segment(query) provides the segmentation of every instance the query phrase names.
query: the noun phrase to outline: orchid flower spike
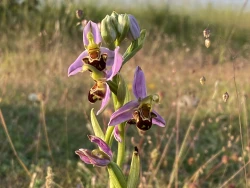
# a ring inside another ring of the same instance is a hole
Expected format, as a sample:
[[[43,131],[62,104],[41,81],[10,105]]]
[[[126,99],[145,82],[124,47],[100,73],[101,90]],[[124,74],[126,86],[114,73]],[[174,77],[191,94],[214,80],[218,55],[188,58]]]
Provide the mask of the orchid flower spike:
[[[109,146],[100,138],[96,136],[90,135],[88,137],[90,141],[96,144],[100,148],[91,151],[87,149],[80,149],[74,152],[80,157],[80,158],[83,162],[87,164],[91,164],[95,166],[103,167],[108,165],[112,160],[112,152]]]
[[[115,126],[123,122],[126,122],[130,124],[136,124],[137,127],[141,130],[145,131],[150,129],[153,123],[161,127],[165,127],[165,120],[154,110],[153,109],[153,103],[155,103],[159,102],[159,97],[157,94],[151,95],[147,95],[147,93],[144,73],[143,72],[140,67],[137,67],[135,72],[133,86],[133,92],[136,99],[127,103],[119,109],[113,113],[111,117],[109,122],[109,126]],[[117,131],[115,131],[115,134],[117,134]]]
[[[88,70],[90,72],[91,76],[95,82],[94,86],[90,90],[88,95],[88,99],[92,104],[98,100],[102,100],[101,107],[97,114],[101,113],[108,103],[110,99],[110,90],[108,85],[106,81],[112,80],[113,77],[119,72],[122,65],[122,60],[123,62],[122,56],[119,52],[119,46],[116,47],[114,51],[112,51],[107,48],[101,47],[101,43],[102,39],[101,36],[100,31],[97,24],[91,21],[85,26],[83,33],[83,42],[86,50],[80,54],[78,58],[70,66],[68,70],[68,77],[76,74],[79,72],[83,72]]]

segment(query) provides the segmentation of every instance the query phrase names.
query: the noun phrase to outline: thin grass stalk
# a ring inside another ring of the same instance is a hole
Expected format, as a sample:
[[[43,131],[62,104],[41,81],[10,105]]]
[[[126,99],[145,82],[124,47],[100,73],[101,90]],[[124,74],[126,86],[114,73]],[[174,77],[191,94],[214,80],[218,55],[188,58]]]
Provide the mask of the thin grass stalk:
[[[199,107],[201,103],[202,102],[200,102],[196,109],[192,118],[190,122],[187,130],[183,140],[179,151],[179,155],[175,158],[179,160],[175,160],[174,164],[173,165],[173,169],[170,175],[170,177],[169,182],[167,187],[170,188],[172,187],[172,184],[174,180],[176,171],[178,170],[177,168],[179,165],[178,163],[178,166],[176,164],[177,162],[180,163],[182,162],[181,157],[183,155],[184,151],[185,148],[187,143],[186,143],[190,132],[191,130],[192,125],[193,127],[193,123],[197,115]]]
[[[176,107],[176,127],[175,125],[176,129],[175,127],[176,137],[176,153],[175,151],[176,155],[176,164],[175,179],[175,188],[178,188],[178,171],[179,165],[178,167],[179,163],[179,132],[180,116],[180,107],[178,104]]]
[[[162,144],[165,144],[163,142],[166,138],[166,133],[170,125],[170,122],[173,116],[173,115],[172,111],[169,116],[165,127],[163,132],[161,136],[160,142],[157,146],[157,150],[159,150],[161,148]]]
[[[170,144],[172,140],[174,135],[174,131],[172,131],[170,136],[164,148],[160,159],[156,166],[156,167],[152,173],[153,173],[152,177],[151,175],[149,180],[148,182],[148,185],[151,185],[153,178],[156,177],[157,174],[161,165],[165,158]]]
[[[246,166],[250,164],[250,160],[243,166],[235,173],[222,184],[219,188],[222,188],[226,186],[231,180],[235,178],[235,176],[237,176],[242,170],[246,168]]]
[[[247,155],[249,159],[250,157],[250,153],[248,149],[249,149],[249,147],[248,143],[250,143],[249,140],[249,135],[250,131],[249,133],[248,122],[248,111],[245,97],[244,97],[243,101],[242,105],[243,103],[243,114],[245,118],[244,119],[244,125],[243,123],[245,134],[246,132],[245,137],[245,143],[246,143],[245,147],[247,147],[247,152],[248,150]],[[249,171],[250,169],[250,168],[248,169]]]
[[[190,181],[194,181],[192,182],[196,181],[199,175],[199,172],[206,166],[211,162],[217,157],[224,151],[224,149],[223,147],[220,151],[215,154],[210,158],[203,164],[197,169],[199,170],[196,170],[196,171],[190,179]]]
[[[37,174],[38,173],[33,173],[32,176],[29,186],[29,188],[33,188],[35,185]]]
[[[44,101],[41,101],[40,105],[41,109],[41,119],[44,130],[44,132],[45,136],[48,149],[50,156],[53,162],[54,162],[54,161],[51,148],[50,145],[48,134],[46,122],[45,115],[45,109],[44,105],[45,107]]]
[[[36,149],[35,156],[35,160],[38,161],[38,155],[40,147],[41,133],[41,127],[42,127],[41,123],[39,123],[37,136]]]
[[[233,61],[233,77],[235,89],[236,95],[236,100],[238,112],[238,118],[240,129],[240,138],[241,142],[242,156],[244,164],[244,166],[246,166],[246,162],[244,156],[244,146],[243,133],[242,128],[241,117],[240,113],[241,114],[239,97],[238,92],[237,83],[236,85],[235,70],[235,65]],[[247,185],[247,175],[246,168],[244,168],[245,179],[246,187]]]
[[[21,159],[18,155],[15,148],[11,138],[8,131],[3,115],[1,109],[0,110],[0,115],[1,123],[3,127],[9,142],[13,152],[16,157],[18,161],[25,171],[29,177],[30,178],[32,178],[32,176],[28,169]]]

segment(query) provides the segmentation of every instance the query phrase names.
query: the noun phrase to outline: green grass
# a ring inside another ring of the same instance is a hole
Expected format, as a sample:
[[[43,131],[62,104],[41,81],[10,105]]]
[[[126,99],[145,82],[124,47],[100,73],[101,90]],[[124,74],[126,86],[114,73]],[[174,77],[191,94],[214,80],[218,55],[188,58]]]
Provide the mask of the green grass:
[[[148,86],[149,94],[158,93],[161,97],[161,103],[155,106],[168,122],[166,128],[152,127],[145,136],[139,136],[135,127],[129,127],[127,134],[127,157],[125,162],[124,171],[128,172],[133,146],[139,145],[142,164],[141,184],[150,182],[155,187],[167,187],[176,155],[176,148],[180,149],[183,143],[183,152],[180,157],[181,161],[178,167],[178,183],[180,188],[192,181],[202,187],[219,187],[227,181],[237,187],[245,187],[244,169],[236,176],[230,179],[244,164],[243,159],[248,162],[249,156],[242,153],[242,143],[244,152],[248,153],[249,146],[248,131],[249,121],[248,116],[250,107],[248,101],[250,89],[249,84],[249,35],[250,27],[249,23],[244,21],[249,16],[249,12],[243,12],[241,17],[237,17],[238,13],[228,9],[222,10],[211,7],[204,9],[198,9],[192,13],[186,11],[182,13],[168,7],[143,6],[139,11],[137,7],[132,8],[130,13],[125,7],[109,7],[105,5],[96,7],[94,4],[78,5],[70,3],[60,6],[50,6],[50,4],[38,9],[30,4],[16,5],[9,3],[14,1],[2,1],[0,5],[1,32],[0,39],[0,107],[11,139],[18,155],[33,176],[37,176],[32,187],[42,187],[46,184],[47,167],[51,167],[54,174],[55,187],[75,187],[82,184],[86,187],[102,187],[103,183],[108,181],[105,169],[84,165],[73,152],[80,148],[95,148],[87,140],[87,134],[91,134],[91,130],[88,126],[91,108],[99,109],[100,103],[93,105],[86,102],[88,89],[94,84],[87,73],[67,78],[67,68],[83,50],[82,39],[82,34],[75,18],[75,10],[82,7],[85,11],[86,17],[95,21],[99,21],[113,10],[134,14],[142,27],[148,29],[147,39],[142,50],[124,66],[122,72],[130,88],[136,65],[140,65],[145,73]],[[0,171],[1,187],[27,187],[33,183],[18,161],[12,150],[2,125],[0,131],[1,152],[0,161]],[[202,32],[208,25],[212,32],[210,49],[205,48]],[[44,115],[41,106],[41,101],[32,102],[28,98],[31,93],[44,94]],[[105,130],[110,115],[108,110],[102,115],[97,117]],[[49,153],[44,130],[44,125],[46,125],[53,161]],[[230,96],[226,104],[222,99],[222,95],[227,91]],[[202,76],[206,76],[206,84],[202,86],[198,81]],[[200,100],[198,105],[190,105],[194,99]],[[246,169],[248,179],[249,171],[249,165]],[[237,94],[234,80],[234,72],[237,89]],[[108,109],[113,111],[112,103]],[[208,160],[209,162],[199,171]],[[218,152],[218,156],[211,158]],[[181,107],[177,108],[180,103]]]

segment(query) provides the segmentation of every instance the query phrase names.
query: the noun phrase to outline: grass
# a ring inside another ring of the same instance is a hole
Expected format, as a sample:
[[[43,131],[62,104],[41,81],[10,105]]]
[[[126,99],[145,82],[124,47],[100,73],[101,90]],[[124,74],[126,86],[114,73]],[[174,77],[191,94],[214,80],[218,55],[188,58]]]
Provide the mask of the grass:
[[[167,124],[165,128],[153,127],[143,136],[139,136],[135,127],[129,127],[127,134],[127,156],[123,170],[128,173],[132,149],[135,144],[140,148],[142,161],[141,186],[164,187],[226,187],[230,185],[238,187],[246,187],[246,181],[249,181],[249,107],[248,98],[250,90],[249,85],[249,34],[250,26],[244,20],[250,13],[244,12],[238,17],[234,17],[234,12],[209,7],[205,10],[201,9],[192,14],[182,14],[167,8],[144,7],[141,11],[131,10],[138,18],[141,25],[148,30],[147,40],[142,50],[124,66],[122,73],[130,87],[136,65],[140,65],[146,75],[149,93],[158,93],[161,97],[161,103],[155,107],[166,120]],[[74,187],[83,185],[85,187],[102,187],[104,182],[108,181],[105,170],[81,163],[74,153],[76,149],[94,147],[87,142],[87,135],[92,131],[89,125],[90,109],[94,107],[96,111],[100,104],[92,105],[86,102],[88,89],[93,85],[87,74],[83,74],[67,78],[67,68],[83,49],[80,28],[75,26],[77,22],[74,11],[76,5],[71,4],[55,7],[48,6],[38,11],[31,6],[32,11],[20,11],[7,3],[4,7],[2,3],[0,9],[14,15],[1,14],[0,59],[1,63],[0,76],[0,107],[2,114],[1,118],[0,140],[1,144],[0,171],[1,187],[52,187]],[[94,14],[95,6],[84,7],[86,11],[86,17],[99,21],[106,14],[110,14],[113,9],[109,7],[98,7]],[[205,48],[202,32],[209,25],[212,31],[211,48]],[[108,110],[98,118],[105,130],[110,114],[114,110],[111,103]],[[230,94],[227,102],[222,101],[222,96],[226,91]],[[204,75],[206,79],[205,85],[200,85],[199,80]],[[31,94],[37,97],[36,101],[29,101]],[[30,19],[33,15],[36,19],[36,24]],[[25,171],[21,163],[28,169],[29,173]],[[122,12],[123,8],[118,8],[117,12]],[[11,138],[12,148],[7,135]],[[22,5],[26,10],[29,5]],[[169,183],[173,177],[173,185]],[[51,155],[48,147],[48,143],[51,150]],[[46,142],[46,133],[48,138]]]

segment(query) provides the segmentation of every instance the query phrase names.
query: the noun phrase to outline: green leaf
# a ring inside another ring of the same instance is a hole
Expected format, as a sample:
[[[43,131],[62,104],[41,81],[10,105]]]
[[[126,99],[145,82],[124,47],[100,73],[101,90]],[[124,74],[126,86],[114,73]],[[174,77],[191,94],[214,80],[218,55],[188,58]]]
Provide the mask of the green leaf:
[[[135,151],[133,153],[131,164],[130,170],[127,183],[127,187],[130,188],[137,188],[138,186],[139,181],[140,177],[140,159],[138,151],[138,150],[135,146]]]
[[[144,43],[146,34],[146,30],[144,29],[145,30],[141,30],[140,36],[137,40],[133,41],[127,49],[123,56],[123,65],[137,53],[142,47]]]
[[[114,185],[115,188],[127,188],[127,183],[125,179],[124,175],[119,167],[116,163],[112,162],[108,164],[108,170],[110,181],[111,184]]]
[[[92,107],[91,112],[91,122],[93,129],[93,130],[95,134],[95,136],[96,136],[104,140],[104,134],[97,120],[96,116],[94,112],[94,110]]]

